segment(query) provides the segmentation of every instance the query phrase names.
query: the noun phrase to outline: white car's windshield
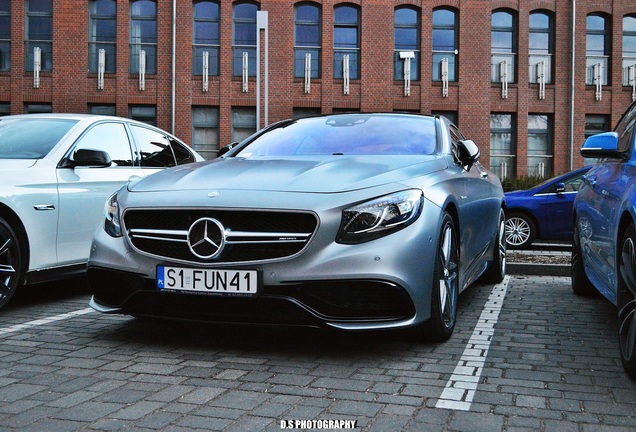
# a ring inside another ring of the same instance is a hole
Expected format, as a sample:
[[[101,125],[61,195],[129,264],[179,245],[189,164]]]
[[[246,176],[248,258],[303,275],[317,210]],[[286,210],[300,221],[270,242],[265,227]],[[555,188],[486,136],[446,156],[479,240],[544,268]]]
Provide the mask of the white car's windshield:
[[[76,120],[58,119],[46,119],[39,118],[35,119],[10,119],[0,120],[0,159],[40,159],[47,155],[50,151],[59,141],[77,122]]]
[[[406,116],[397,114],[377,115],[351,114],[314,118],[307,118],[284,123],[258,137],[238,153],[238,157],[267,156],[343,155],[425,155],[434,153],[436,149],[436,132],[435,119],[431,117]]]

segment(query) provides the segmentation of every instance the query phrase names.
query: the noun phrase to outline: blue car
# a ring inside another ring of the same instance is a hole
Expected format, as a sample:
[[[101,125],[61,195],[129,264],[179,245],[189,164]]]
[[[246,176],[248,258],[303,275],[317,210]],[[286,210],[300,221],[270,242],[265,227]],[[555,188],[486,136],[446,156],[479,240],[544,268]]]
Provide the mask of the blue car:
[[[636,171],[635,131],[636,127],[636,103],[633,103],[622,117],[614,131],[595,135],[586,140],[581,151],[584,157],[601,158],[583,178],[583,182],[574,203],[574,230],[572,256],[572,290],[579,295],[587,295],[598,291],[617,307],[620,355],[624,369],[632,379],[636,379]]]
[[[590,168],[590,165],[550,179],[530,189],[511,192],[506,193],[507,215],[505,235],[508,247],[512,249],[523,249],[529,247],[536,239],[547,240],[571,240],[573,232],[572,227],[572,205],[584,175]]]

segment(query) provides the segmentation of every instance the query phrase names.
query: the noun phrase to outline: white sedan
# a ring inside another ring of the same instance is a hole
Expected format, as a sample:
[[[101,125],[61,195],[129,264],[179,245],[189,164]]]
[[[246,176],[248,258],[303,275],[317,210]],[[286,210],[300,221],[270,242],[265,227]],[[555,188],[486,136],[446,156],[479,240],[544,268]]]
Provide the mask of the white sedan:
[[[144,177],[164,168],[203,160],[203,158],[169,133],[141,122],[123,118],[81,114],[28,114],[0,117],[0,308],[7,304],[18,286],[22,284],[53,280],[85,272],[93,234],[103,218],[104,203],[110,195],[133,177]]]

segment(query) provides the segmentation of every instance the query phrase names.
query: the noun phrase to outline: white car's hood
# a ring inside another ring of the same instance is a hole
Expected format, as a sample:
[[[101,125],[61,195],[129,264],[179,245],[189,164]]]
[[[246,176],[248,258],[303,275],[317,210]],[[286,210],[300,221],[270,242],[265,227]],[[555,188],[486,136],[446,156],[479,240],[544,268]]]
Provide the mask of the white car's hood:
[[[0,170],[22,169],[32,167],[37,161],[37,159],[0,159]]]
[[[376,156],[370,157],[326,156],[328,157],[281,159],[259,158],[236,158],[220,159],[200,164],[186,165],[172,169],[166,170],[129,185],[131,192],[154,191],[176,191],[210,189],[219,189],[326,193],[351,191],[389,183],[393,183],[442,170],[447,166],[445,159],[439,156],[380,157]]]

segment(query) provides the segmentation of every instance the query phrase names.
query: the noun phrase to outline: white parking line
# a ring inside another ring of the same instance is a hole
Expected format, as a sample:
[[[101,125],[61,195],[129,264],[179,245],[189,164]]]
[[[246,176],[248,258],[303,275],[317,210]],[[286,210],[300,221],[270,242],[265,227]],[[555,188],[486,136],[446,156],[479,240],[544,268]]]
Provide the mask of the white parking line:
[[[13,333],[29,328],[67,319],[87,314],[94,311],[92,308],[86,308],[58,315],[35,320],[21,324],[14,325],[9,327],[0,328],[0,336],[11,333]]]
[[[441,408],[465,411],[469,411],[480,379],[494,333],[494,328],[497,322],[507,290],[510,277],[506,275],[503,282],[494,286],[488,300],[485,305],[471,337],[445,388],[436,404],[436,408]]]

